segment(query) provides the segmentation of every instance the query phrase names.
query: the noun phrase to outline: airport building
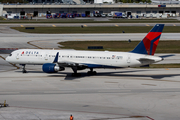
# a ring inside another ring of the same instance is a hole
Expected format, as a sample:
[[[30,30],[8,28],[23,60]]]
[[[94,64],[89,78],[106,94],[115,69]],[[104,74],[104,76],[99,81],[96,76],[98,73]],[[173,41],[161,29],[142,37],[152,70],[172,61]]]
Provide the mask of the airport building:
[[[53,3],[55,4],[32,4],[12,5],[2,5],[0,6],[2,11],[1,14],[13,13],[23,15],[32,14],[33,16],[37,16],[41,17],[46,16],[47,13],[52,13],[50,14],[59,13],[83,13],[87,15],[87,16],[93,14],[93,11],[96,10],[100,11],[100,13],[110,13],[113,11],[117,11],[126,12],[128,11],[131,15],[152,14],[160,13],[162,14],[167,13],[171,13],[175,16],[179,16],[180,10],[180,4],[168,4],[164,5],[154,4],[113,4],[75,4],[74,5],[68,4],[57,4]]]

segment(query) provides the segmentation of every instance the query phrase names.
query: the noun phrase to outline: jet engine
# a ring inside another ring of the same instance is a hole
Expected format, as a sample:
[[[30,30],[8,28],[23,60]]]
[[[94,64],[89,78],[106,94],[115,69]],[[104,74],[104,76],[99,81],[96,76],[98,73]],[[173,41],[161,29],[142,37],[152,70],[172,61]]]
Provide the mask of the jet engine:
[[[56,73],[56,72],[65,70],[65,68],[64,67],[60,67],[53,63],[45,63],[44,65],[43,63],[42,69],[44,72],[49,73]]]

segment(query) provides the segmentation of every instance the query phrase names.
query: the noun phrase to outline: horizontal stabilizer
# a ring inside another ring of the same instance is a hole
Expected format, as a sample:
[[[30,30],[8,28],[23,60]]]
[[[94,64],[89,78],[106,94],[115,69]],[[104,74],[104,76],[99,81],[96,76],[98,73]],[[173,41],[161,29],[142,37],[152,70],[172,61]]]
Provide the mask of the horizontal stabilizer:
[[[162,58],[163,58],[175,56],[176,55],[172,54],[170,55],[158,56]]]

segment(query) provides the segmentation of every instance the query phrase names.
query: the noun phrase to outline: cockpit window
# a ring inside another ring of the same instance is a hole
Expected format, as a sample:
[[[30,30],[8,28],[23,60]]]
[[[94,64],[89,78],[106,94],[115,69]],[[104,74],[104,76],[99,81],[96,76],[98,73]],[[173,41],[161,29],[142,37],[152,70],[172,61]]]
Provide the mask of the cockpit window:
[[[12,56],[12,54],[8,55],[11,56]]]

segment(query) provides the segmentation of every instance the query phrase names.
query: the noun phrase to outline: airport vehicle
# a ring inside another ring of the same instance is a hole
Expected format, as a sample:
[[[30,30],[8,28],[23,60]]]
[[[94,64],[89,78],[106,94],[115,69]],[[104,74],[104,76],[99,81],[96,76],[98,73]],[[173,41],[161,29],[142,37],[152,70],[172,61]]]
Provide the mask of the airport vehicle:
[[[93,71],[94,68],[118,68],[135,67],[147,65],[158,62],[163,60],[163,57],[153,56],[156,50],[162,31],[164,27],[164,24],[156,24],[152,29],[138,45],[132,51],[128,52],[120,52],[98,51],[91,51],[69,50],[53,50],[31,49],[21,49],[13,51],[5,60],[11,63],[24,65],[23,66],[23,73],[25,73],[26,72],[25,67],[26,64],[38,65],[42,65],[42,70],[47,73],[56,73],[56,72],[65,70],[65,67],[71,67],[74,72],[73,75],[78,75],[76,70],[82,70],[88,68],[91,70],[87,73],[90,74],[96,74],[96,71]]]
[[[52,18],[52,15],[51,14],[47,14],[46,17],[47,18]]]
[[[101,14],[102,17],[106,17],[106,14]]]
[[[111,14],[113,18],[127,18],[127,13],[129,12],[124,13],[126,12],[113,11],[111,11]]]
[[[99,11],[98,10],[94,10],[93,13],[94,17],[101,17],[101,15]]]
[[[113,16],[113,18],[122,18],[122,12],[115,12]]]
[[[108,17],[112,17],[112,14],[110,13],[107,14]]]
[[[16,17],[16,19],[20,17],[16,14],[7,14],[7,18],[10,19],[15,19]]]

